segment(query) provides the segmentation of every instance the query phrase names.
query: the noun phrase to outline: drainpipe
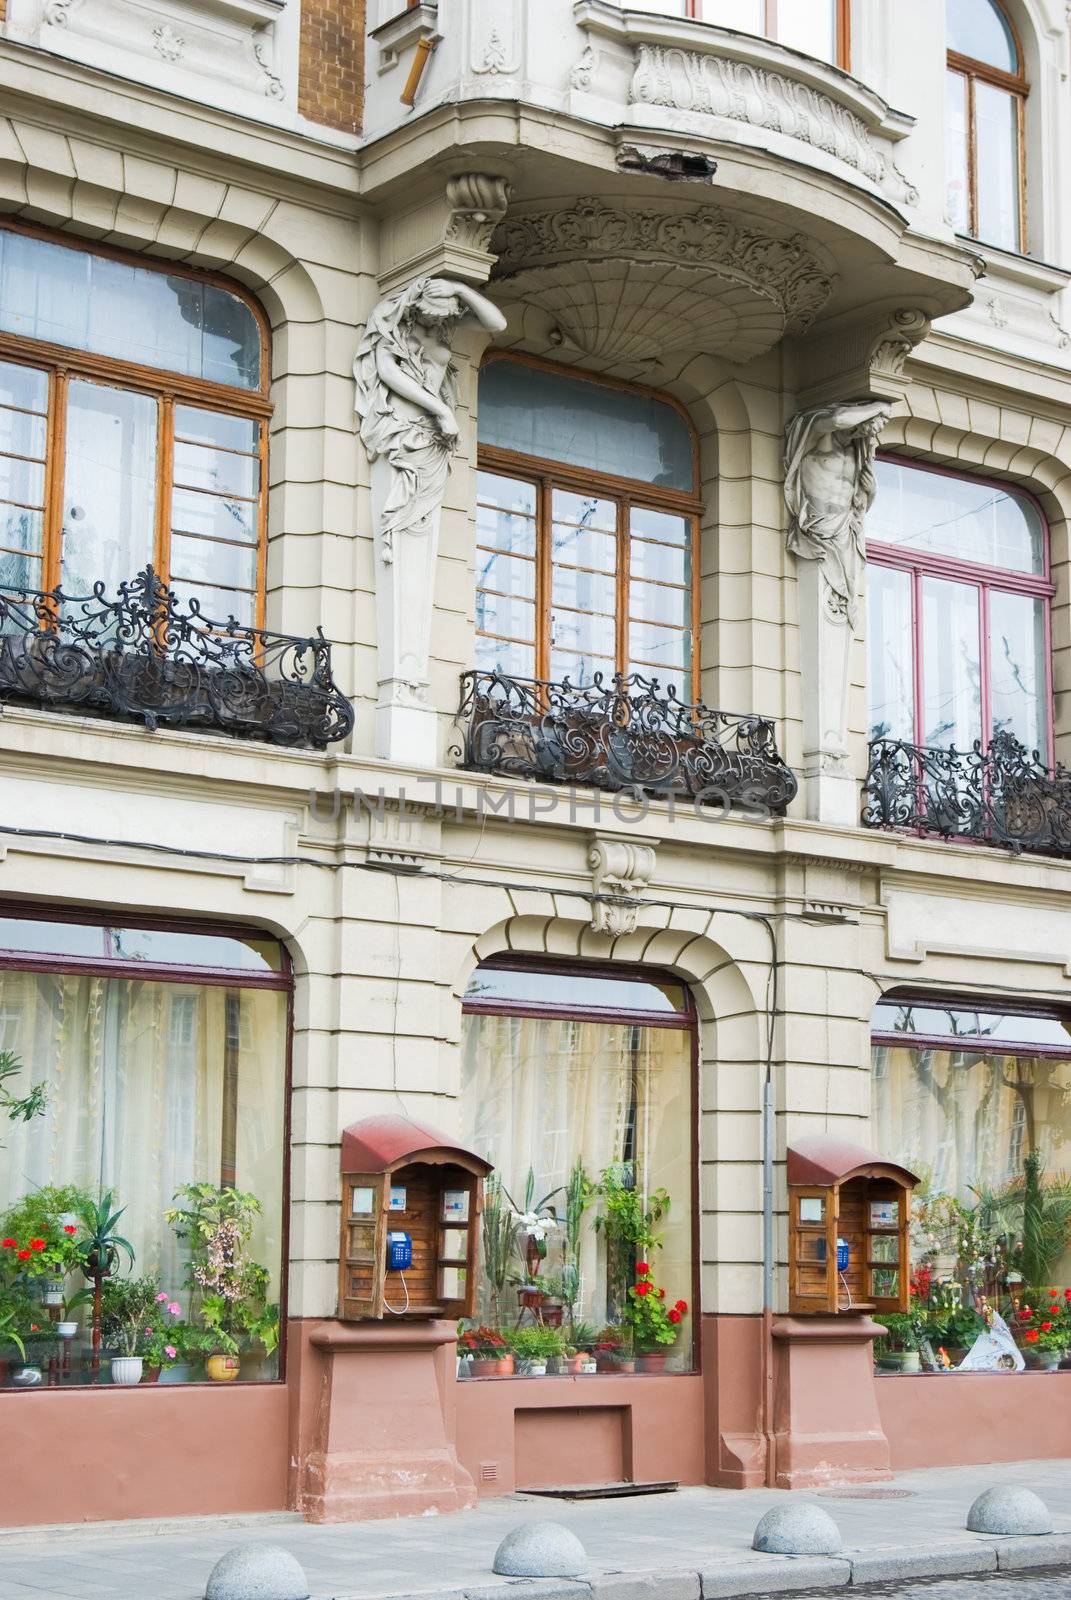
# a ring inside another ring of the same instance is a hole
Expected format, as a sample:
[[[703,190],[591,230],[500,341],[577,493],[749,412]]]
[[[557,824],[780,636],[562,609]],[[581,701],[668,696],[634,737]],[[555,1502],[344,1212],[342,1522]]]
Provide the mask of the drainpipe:
[[[774,1229],[773,1154],[775,1128],[772,1071],[772,1061],[768,1061],[763,1091],[762,1127],[763,1135],[763,1291],[761,1379],[762,1383],[762,1429],[765,1458],[765,1481],[768,1488],[776,1487],[776,1450],[774,1432],[774,1355],[772,1329],[773,1319],[775,1235]]]

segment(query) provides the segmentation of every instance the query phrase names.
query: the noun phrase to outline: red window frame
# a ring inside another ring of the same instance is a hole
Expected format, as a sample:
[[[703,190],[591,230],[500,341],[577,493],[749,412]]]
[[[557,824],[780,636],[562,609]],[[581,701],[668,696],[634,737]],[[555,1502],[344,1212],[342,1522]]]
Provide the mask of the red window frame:
[[[867,564],[908,572],[912,581],[912,743],[925,748],[923,713],[923,671],[925,640],[922,613],[922,582],[928,576],[973,585],[979,589],[980,731],[982,749],[986,749],[992,736],[992,707],[990,690],[989,597],[991,591],[1020,594],[1043,600],[1043,646],[1045,681],[1040,709],[1048,761],[1052,760],[1054,721],[1052,669],[1052,600],[1057,588],[1051,578],[1050,529],[1038,499],[1018,485],[1011,486],[984,475],[952,470],[888,452],[879,452],[879,459],[894,465],[1014,492],[1032,502],[1043,526],[1043,574],[1032,574],[920,552],[888,541],[867,540],[866,551]]]

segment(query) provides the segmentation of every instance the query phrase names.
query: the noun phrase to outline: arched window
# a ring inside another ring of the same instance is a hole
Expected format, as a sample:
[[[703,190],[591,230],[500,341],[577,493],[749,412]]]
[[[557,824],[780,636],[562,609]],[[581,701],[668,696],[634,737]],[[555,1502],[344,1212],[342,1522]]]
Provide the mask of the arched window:
[[[492,358],[481,372],[479,399],[480,467],[477,496],[477,667],[511,676],[590,685],[595,674],[634,673],[672,687],[687,701],[697,686],[693,574],[698,515],[694,437],[679,408],[653,391],[577,377],[542,362]]]
[[[186,269],[49,239],[6,225],[0,231],[0,586],[87,595],[101,581],[108,595],[150,563],[183,599],[195,593],[206,616],[255,624],[262,620],[267,432],[267,336],[261,317],[236,288]]]
[[[868,635],[871,738],[900,740],[931,747],[969,751],[975,739],[985,747],[994,734],[1005,730],[1045,759],[1049,746],[1049,609],[1054,587],[1049,579],[1047,530],[1037,505],[1027,495],[994,482],[962,477],[882,458],[876,463],[877,495],[868,519]]]
[[[1021,251],[1025,240],[1024,112],[1028,91],[1020,44],[1011,22],[995,0],[945,0],[948,59],[946,120],[948,216],[956,230],[1007,250]]]
[[[689,991],[680,981],[653,971],[607,964],[579,968],[510,957],[478,967],[465,991],[461,1083],[462,1126],[467,1143],[494,1164],[483,1211],[484,1250],[478,1296],[479,1322],[511,1330],[519,1323],[562,1327],[562,1340],[616,1369],[632,1355],[661,1355],[674,1371],[689,1371],[693,1362],[695,1135],[695,1010]],[[644,1262],[655,1280],[652,1294],[670,1315],[661,1343],[649,1338],[647,1321],[630,1314],[643,1306],[628,1294]],[[537,1227],[518,1226],[517,1213],[539,1213]]]
[[[767,37],[803,53],[849,69],[849,0],[621,0],[622,5],[663,15],[691,18],[745,33]]]

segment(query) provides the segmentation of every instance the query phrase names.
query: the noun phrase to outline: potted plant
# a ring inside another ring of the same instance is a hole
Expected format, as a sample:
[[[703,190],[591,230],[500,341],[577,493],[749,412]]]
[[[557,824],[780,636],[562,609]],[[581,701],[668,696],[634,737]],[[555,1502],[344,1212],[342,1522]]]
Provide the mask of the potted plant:
[[[1068,1342],[1068,1332],[1059,1306],[1055,1304],[1048,1307],[1033,1308],[1028,1305],[1015,1309],[1014,1330],[1028,1370],[1049,1372],[1057,1370],[1064,1355]]]
[[[559,1226],[556,1213],[550,1203],[559,1190],[552,1190],[536,1201],[534,1170],[530,1167],[527,1174],[523,1207],[517,1208],[507,1191],[503,1191],[513,1207],[513,1221],[517,1254],[525,1269],[525,1275],[518,1284],[518,1303],[522,1314],[525,1309],[538,1313],[546,1297],[546,1287],[540,1276],[541,1266],[548,1253],[548,1235]]]
[[[606,1168],[596,1189],[604,1210],[595,1218],[595,1230],[604,1234],[607,1247],[607,1276],[614,1309],[623,1312],[627,1304],[636,1261],[645,1261],[653,1250],[661,1247],[661,1235],[656,1232],[657,1224],[670,1208],[670,1198],[664,1187],[646,1195],[637,1185],[634,1163],[626,1162]]]
[[[560,1278],[560,1293],[563,1304],[567,1309],[570,1325],[574,1323],[581,1287],[581,1273],[580,1268],[584,1217],[597,1192],[587,1173],[582,1159],[578,1158],[571,1171],[565,1190],[565,1208],[563,1232],[563,1263]]]
[[[81,1305],[93,1302],[93,1290],[84,1286],[63,1301],[61,1317],[53,1326],[57,1337],[66,1341],[72,1340],[78,1335],[79,1321],[72,1315]]]
[[[475,1378],[509,1376],[513,1370],[513,1356],[505,1337],[496,1330],[485,1325],[465,1332],[459,1337],[458,1344],[459,1353],[469,1360],[471,1375]]]
[[[111,1355],[111,1382],[122,1385],[133,1385],[141,1382],[145,1355],[151,1340],[158,1307],[159,1282],[155,1276],[136,1278],[112,1277],[103,1284],[101,1299],[101,1344]]]
[[[496,1325],[501,1321],[503,1296],[510,1280],[515,1252],[514,1208],[498,1177],[494,1174],[486,1180],[481,1230],[485,1277],[489,1291],[491,1321]]]
[[[655,1373],[664,1371],[670,1348],[676,1343],[688,1308],[687,1303],[681,1298],[672,1305],[667,1304],[665,1290],[658,1287],[653,1278],[649,1264],[645,1260],[636,1264],[635,1280],[629,1289],[625,1318],[631,1330],[638,1367],[641,1372]]]
[[[594,1348],[597,1371],[601,1373],[634,1373],[636,1369],[636,1358],[632,1347],[630,1326],[625,1325],[608,1325],[600,1331]]]
[[[908,1313],[891,1313],[875,1319],[886,1330],[879,1342],[881,1348],[876,1353],[877,1364],[882,1370],[906,1373],[918,1373],[921,1369],[920,1345],[922,1334],[916,1315]]]
[[[558,1329],[542,1325],[514,1329],[509,1336],[509,1343],[512,1348],[514,1357],[514,1368],[520,1375],[532,1377],[545,1375],[548,1369],[548,1362],[559,1357],[563,1349],[563,1341]]]
[[[116,1231],[116,1227],[126,1208],[115,1209],[115,1191],[107,1190],[98,1201],[84,1200],[78,1212],[82,1231],[78,1239],[81,1270],[93,1285],[92,1346],[92,1371],[98,1372],[100,1362],[102,1298],[104,1282],[115,1274],[124,1254],[132,1268],[134,1262],[134,1250],[128,1240]]]
[[[958,1366],[985,1326],[983,1316],[972,1306],[955,1305],[947,1309],[939,1308],[930,1313],[929,1336],[939,1353],[943,1350],[951,1366]]]
[[[186,1200],[186,1206],[171,1208],[164,1214],[179,1238],[189,1244],[190,1254],[187,1270],[187,1286],[199,1301],[199,1314],[208,1345],[214,1346],[205,1360],[206,1372],[211,1381],[232,1381],[239,1376],[242,1352],[258,1343],[269,1356],[277,1346],[279,1335],[278,1306],[268,1302],[269,1270],[250,1256],[248,1249],[261,1204],[253,1194],[201,1182],[181,1186],[174,1198]]]

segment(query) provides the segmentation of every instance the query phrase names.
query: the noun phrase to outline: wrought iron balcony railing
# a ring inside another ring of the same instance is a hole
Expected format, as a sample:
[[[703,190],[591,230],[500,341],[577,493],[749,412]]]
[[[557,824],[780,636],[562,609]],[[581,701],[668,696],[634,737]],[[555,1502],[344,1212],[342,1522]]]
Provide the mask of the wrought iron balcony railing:
[[[331,677],[331,646],[320,631],[310,639],[272,633],[235,621],[215,622],[203,616],[196,598],[182,604],[149,566],[109,597],[99,582],[88,596],[0,587],[0,699],[141,721],[152,730],[159,725],[214,729],[284,745],[322,748],[352,731],[355,713]]]
[[[1059,765],[1050,770],[1008,732],[998,732],[984,751],[977,741],[970,751],[924,747],[884,738],[871,743],[862,820],[865,826],[907,830],[949,838],[967,838],[1011,849],[1054,855],[1071,854],[1071,772]]]
[[[760,717],[731,714],[678,701],[674,691],[640,675],[616,676],[605,684],[598,673],[590,686],[508,677],[492,672],[464,672],[458,720],[462,731],[461,765],[470,769],[545,782],[640,792],[654,796],[682,795],[710,805],[746,807],[769,814],[782,814],[798,790],[797,779],[778,753],[772,721]]]

